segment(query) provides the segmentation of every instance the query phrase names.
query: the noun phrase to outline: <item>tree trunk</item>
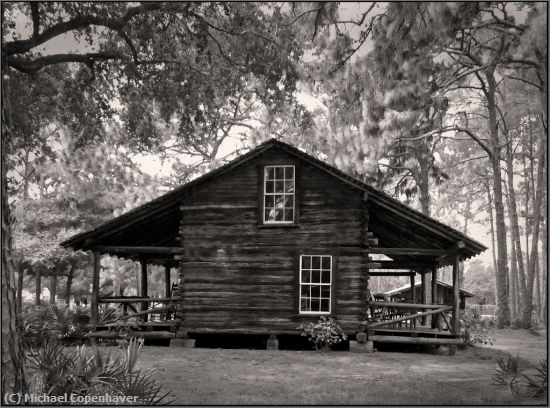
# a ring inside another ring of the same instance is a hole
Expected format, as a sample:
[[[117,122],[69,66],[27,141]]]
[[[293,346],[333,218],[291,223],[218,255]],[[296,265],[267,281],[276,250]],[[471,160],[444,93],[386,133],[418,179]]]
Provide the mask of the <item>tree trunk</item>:
[[[498,296],[497,307],[497,322],[499,327],[507,327],[510,323],[509,296],[507,238],[503,200],[501,170],[500,166],[501,150],[498,132],[497,113],[496,102],[495,98],[496,92],[496,82],[494,76],[494,68],[487,70],[485,73],[487,81],[487,90],[486,94],[489,119],[489,124],[492,147],[491,163],[493,171],[493,183],[495,214],[496,228],[497,254],[497,281],[496,283]]]
[[[22,312],[22,306],[23,302],[22,297],[22,293],[24,281],[24,269],[20,267],[17,280],[17,312],[20,313]]]
[[[71,265],[67,278],[65,294],[66,298],[66,305],[69,309],[70,305],[70,300],[72,289],[72,285],[74,274],[75,265]]]
[[[542,314],[541,318],[545,326],[547,327],[547,314],[548,302],[547,304],[548,297],[547,288],[548,282],[547,276],[548,272],[547,266],[548,258],[547,259],[548,251],[548,246],[547,233],[548,221],[547,217],[545,217],[540,238],[542,242],[542,259],[541,270],[543,279],[542,288],[542,294],[543,298],[542,305]],[[547,209],[547,191],[545,197],[543,208]],[[545,178],[544,185],[547,186],[547,174],[545,171]]]
[[[12,254],[12,237],[11,232],[12,218],[9,206],[7,192],[7,153],[10,124],[9,99],[5,93],[10,80],[6,70],[2,69],[2,96],[1,101],[2,111],[0,165],[1,189],[1,210],[2,214],[1,229],[2,253],[1,260],[2,264],[1,269],[1,314],[2,318],[1,339],[1,366],[2,370],[1,381],[2,403],[4,403],[4,396],[9,393],[24,393],[26,389],[26,384],[24,366],[24,357],[19,328],[17,324],[16,286]],[[2,7],[2,17],[4,17],[4,7]]]
[[[57,275],[54,274],[50,276],[50,302],[49,300],[50,305],[55,305],[57,289]]]
[[[41,290],[42,290],[41,283],[41,271],[39,266],[35,266],[35,303],[36,305],[40,305]]]
[[[508,142],[506,152],[507,177],[508,185],[508,195],[509,209],[511,228],[512,250],[512,262],[516,262],[517,268],[512,268],[512,283],[515,287],[516,293],[518,308],[521,308],[521,299],[525,299],[525,293],[526,289],[525,282],[525,271],[520,237],[518,217],[514,184],[514,174],[512,148],[511,144]],[[514,283],[519,280],[520,285],[519,289]],[[508,134],[506,134],[507,141],[510,142]],[[516,292],[521,290],[521,296]]]
[[[489,183],[486,179],[485,184],[487,193],[490,225],[491,241],[491,246],[494,272],[495,276],[495,304],[499,303],[498,302],[498,292],[496,289],[496,282],[498,279],[496,253],[496,246],[495,239],[494,226],[492,197]]]
[[[536,271],[536,260],[538,256],[538,247],[539,233],[541,221],[541,205],[545,187],[544,183],[546,144],[546,138],[542,136],[539,150],[537,172],[536,188],[533,206],[533,222],[532,241],[528,274],[527,279],[527,287],[523,315],[523,328],[530,328],[531,326],[533,304],[533,288]]]

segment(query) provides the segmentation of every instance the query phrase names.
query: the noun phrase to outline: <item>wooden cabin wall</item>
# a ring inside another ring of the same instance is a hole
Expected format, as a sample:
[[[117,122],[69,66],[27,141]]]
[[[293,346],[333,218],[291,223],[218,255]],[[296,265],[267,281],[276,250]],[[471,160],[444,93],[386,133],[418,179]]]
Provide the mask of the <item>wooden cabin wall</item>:
[[[360,298],[360,275],[366,261],[362,256],[345,254],[336,249],[341,246],[360,247],[360,213],[362,192],[346,185],[323,171],[277,149],[269,151],[243,164],[212,181],[198,187],[188,195],[182,207],[181,242],[184,252],[180,267],[183,292],[184,326],[191,332],[198,329],[205,331],[237,330],[244,333],[263,332],[275,333],[295,330],[299,324],[316,320],[320,317],[304,317],[298,314],[298,263],[300,254],[320,254],[333,255],[334,263],[333,272],[332,315],[347,332],[356,332],[362,318]],[[299,227],[261,227],[258,208],[264,165],[296,165]]]

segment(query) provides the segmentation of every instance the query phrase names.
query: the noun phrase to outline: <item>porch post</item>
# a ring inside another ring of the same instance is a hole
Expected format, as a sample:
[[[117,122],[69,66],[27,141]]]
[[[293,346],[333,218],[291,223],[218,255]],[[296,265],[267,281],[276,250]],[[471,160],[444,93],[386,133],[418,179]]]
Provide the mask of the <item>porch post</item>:
[[[411,299],[412,303],[416,303],[416,298],[415,279],[416,273],[414,270],[413,272],[410,276],[411,295]]]
[[[92,285],[91,308],[91,331],[95,331],[99,321],[98,308],[99,289],[100,275],[100,253],[94,250],[93,255],[93,268]]]
[[[140,286],[140,290],[139,297],[148,297],[148,290],[147,283],[148,285],[147,266],[147,259],[143,258],[141,261]],[[148,308],[148,303],[142,301],[140,311],[146,311]],[[148,315],[142,315],[145,322],[148,320]]]
[[[169,298],[171,294],[170,292],[171,288],[171,284],[170,267],[169,265],[165,265],[165,297]]]
[[[437,285],[438,271],[436,266],[432,266],[431,281],[431,290],[432,304],[437,304],[438,302]],[[432,315],[431,320],[431,325],[434,329],[439,327],[438,320],[439,322],[439,315]]]
[[[427,286],[426,275],[426,271],[424,270],[421,274],[421,297],[422,299],[421,303],[423,304],[427,304]],[[422,320],[422,325],[425,326],[427,325],[427,317],[429,316],[423,316],[421,322]],[[426,312],[426,308],[421,311]]]
[[[452,316],[452,330],[457,337],[460,333],[460,328],[459,305],[460,300],[459,291],[459,276],[460,258],[458,255],[453,258],[452,282],[453,284],[453,293]]]

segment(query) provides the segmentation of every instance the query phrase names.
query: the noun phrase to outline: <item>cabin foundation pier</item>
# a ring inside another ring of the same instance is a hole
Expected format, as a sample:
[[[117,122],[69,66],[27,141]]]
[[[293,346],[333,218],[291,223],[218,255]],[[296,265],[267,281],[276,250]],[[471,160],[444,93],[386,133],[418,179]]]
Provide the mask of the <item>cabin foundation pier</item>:
[[[279,348],[279,343],[277,337],[273,334],[272,333],[267,341],[267,344],[266,349],[269,350],[278,350]]]

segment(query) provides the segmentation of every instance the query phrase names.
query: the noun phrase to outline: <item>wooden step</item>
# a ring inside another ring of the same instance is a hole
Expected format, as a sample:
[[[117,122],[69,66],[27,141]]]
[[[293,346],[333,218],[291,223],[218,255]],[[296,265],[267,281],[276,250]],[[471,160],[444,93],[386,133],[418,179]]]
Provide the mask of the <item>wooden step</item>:
[[[384,343],[391,343],[414,344],[423,344],[446,345],[454,345],[463,344],[463,340],[459,338],[442,338],[420,337],[396,336],[376,335],[367,336],[369,341]]]

